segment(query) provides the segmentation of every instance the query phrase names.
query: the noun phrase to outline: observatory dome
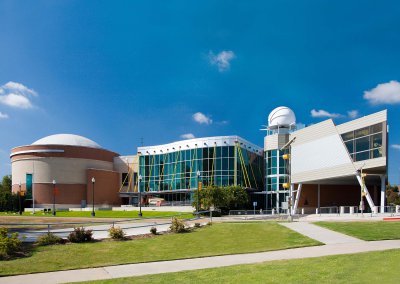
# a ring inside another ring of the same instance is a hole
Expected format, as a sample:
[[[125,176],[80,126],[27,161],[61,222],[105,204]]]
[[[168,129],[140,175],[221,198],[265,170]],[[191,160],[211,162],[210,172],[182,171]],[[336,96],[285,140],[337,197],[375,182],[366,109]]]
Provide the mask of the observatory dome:
[[[290,108],[283,106],[281,106],[276,108],[269,114],[268,119],[268,128],[273,129],[280,127],[285,127],[289,128],[295,125],[296,123],[296,118],[294,113]]]
[[[31,144],[34,145],[58,145],[77,146],[84,147],[97,148],[101,148],[101,146],[95,142],[85,137],[79,136],[80,135],[66,134],[54,134],[56,135],[51,135],[40,139]]]

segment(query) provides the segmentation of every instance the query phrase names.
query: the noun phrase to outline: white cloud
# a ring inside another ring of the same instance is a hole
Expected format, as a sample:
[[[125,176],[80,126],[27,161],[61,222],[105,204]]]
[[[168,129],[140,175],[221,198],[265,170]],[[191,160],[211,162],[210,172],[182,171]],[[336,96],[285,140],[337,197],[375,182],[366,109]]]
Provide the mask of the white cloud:
[[[9,117],[7,114],[0,112],[0,119],[8,119]]]
[[[188,134],[184,134],[180,135],[180,138],[185,139],[193,139],[196,137],[191,133],[186,133]]]
[[[357,110],[350,110],[352,111],[347,111],[348,116],[353,119],[357,118],[359,115],[359,111]]]
[[[219,71],[222,72],[226,71],[230,69],[230,61],[234,59],[236,57],[233,51],[223,51],[219,52],[221,53],[215,54],[211,51],[210,50],[208,58],[211,65],[215,65],[217,66]]]
[[[212,124],[213,121],[212,120],[210,116],[206,116],[206,115],[200,112],[196,112],[198,113],[193,114],[193,116],[192,116],[194,120],[195,121],[200,124],[208,124],[206,125]]]
[[[314,117],[318,117],[316,118],[322,117],[337,118],[342,117],[342,115],[337,113],[331,113],[327,111],[320,109],[322,110],[318,110],[312,109],[311,112],[311,116]]]
[[[11,82],[9,82],[2,86],[2,88],[9,90],[11,92],[19,93],[19,94],[37,96],[38,94],[33,89],[29,89],[29,88],[20,83],[9,81]]]
[[[374,88],[370,90],[364,92],[364,94],[363,98],[367,100],[372,104],[374,105],[385,104],[396,104],[400,103],[400,83],[397,81],[392,80],[391,82],[379,84]]]
[[[397,150],[400,150],[400,144],[392,144],[391,147]]]
[[[32,105],[30,101],[27,97],[20,95],[12,93],[6,95],[0,96],[0,103],[12,107],[26,109],[32,108]]]
[[[0,103],[11,107],[24,109],[28,109],[33,107],[29,97],[35,96],[39,95],[35,91],[27,87],[20,83],[10,81],[0,87]]]

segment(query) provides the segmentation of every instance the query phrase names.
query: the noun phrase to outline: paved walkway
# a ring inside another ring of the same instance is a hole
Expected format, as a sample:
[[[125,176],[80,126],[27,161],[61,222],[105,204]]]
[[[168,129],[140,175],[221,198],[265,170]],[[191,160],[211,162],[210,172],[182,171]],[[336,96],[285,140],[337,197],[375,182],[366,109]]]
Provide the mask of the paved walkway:
[[[290,223],[280,223],[284,226],[299,233],[308,237],[316,240],[328,245],[333,244],[351,243],[355,243],[366,242],[356,238],[324,228],[307,222],[292,222]]]
[[[127,236],[133,236],[149,234],[151,227],[156,227],[158,232],[164,232],[168,231],[171,224],[171,220],[164,220],[140,220],[124,222],[116,223],[115,222],[115,226],[122,228]],[[99,225],[85,226],[85,229],[92,230],[94,239],[102,239],[109,238],[108,231],[111,226],[112,222],[107,224]],[[47,229],[43,229],[39,230],[19,230],[21,240],[25,242],[35,242],[38,237],[47,233],[48,231]],[[73,228],[64,228],[62,229],[51,229],[50,232],[51,232],[60,237],[66,239]],[[187,225],[193,227],[196,222],[203,224],[207,223],[210,219],[196,219],[198,220],[186,221]]]
[[[167,261],[111,266],[98,268],[63,271],[33,274],[5,277],[0,278],[0,284],[15,284],[19,283],[24,284],[28,283],[33,284],[60,283],[95,280],[106,279],[164,273],[211,268],[263,262],[269,261],[306,258],[355,253],[393,249],[400,249],[400,240],[392,240],[388,241],[361,242],[351,243],[342,243],[311,247],[299,248],[276,251],[257,253],[220,256]]]

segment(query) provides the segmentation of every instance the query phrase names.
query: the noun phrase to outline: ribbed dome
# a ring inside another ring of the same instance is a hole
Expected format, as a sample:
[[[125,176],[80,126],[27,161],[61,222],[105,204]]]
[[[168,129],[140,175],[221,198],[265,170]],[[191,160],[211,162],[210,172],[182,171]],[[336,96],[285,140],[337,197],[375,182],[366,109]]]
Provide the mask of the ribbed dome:
[[[58,145],[77,146],[95,148],[102,148],[100,145],[93,141],[87,138],[78,135],[70,134],[54,134],[56,135],[51,135],[40,139],[31,144],[34,145]]]
[[[268,125],[270,129],[281,127],[289,127],[295,125],[296,121],[296,118],[294,113],[290,108],[283,106],[275,108],[269,115],[268,118]]]

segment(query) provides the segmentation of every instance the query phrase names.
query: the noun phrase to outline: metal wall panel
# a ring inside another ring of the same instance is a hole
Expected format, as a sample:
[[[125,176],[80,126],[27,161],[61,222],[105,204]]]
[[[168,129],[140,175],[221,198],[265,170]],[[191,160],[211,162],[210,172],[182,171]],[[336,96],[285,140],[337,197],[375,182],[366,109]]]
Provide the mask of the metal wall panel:
[[[379,123],[387,121],[387,110],[384,110],[379,112],[359,118],[339,125],[337,127],[338,132],[341,134],[354,130],[373,125]]]
[[[297,137],[292,146],[292,165],[291,169],[292,175],[292,182],[298,183],[337,177],[344,176],[354,175],[355,171],[352,161],[344,144],[331,119],[319,123],[304,129],[294,132],[290,138]]]

